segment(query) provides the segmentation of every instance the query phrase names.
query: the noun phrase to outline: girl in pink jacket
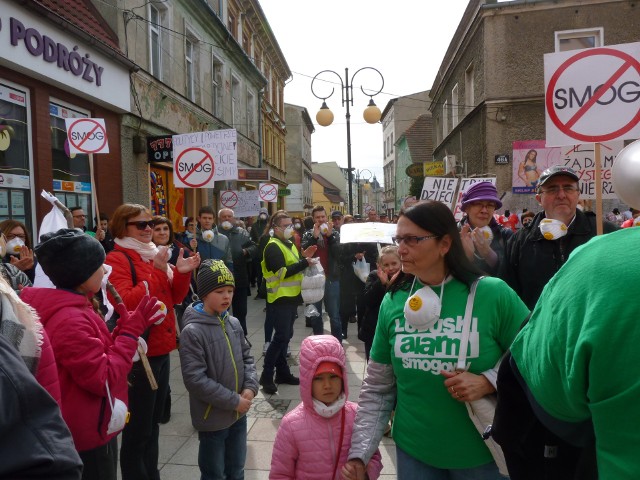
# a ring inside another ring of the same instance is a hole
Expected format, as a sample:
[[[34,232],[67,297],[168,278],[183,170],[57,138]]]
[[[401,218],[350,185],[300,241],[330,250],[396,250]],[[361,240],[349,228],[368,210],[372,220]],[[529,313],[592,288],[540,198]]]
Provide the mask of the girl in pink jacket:
[[[337,339],[330,335],[318,335],[305,338],[302,342],[300,356],[300,387],[302,403],[284,417],[277,432],[271,463],[270,480],[285,479],[308,480],[340,480],[342,466],[346,463],[357,406],[354,402],[348,401],[348,383],[346,379],[345,355],[344,350]],[[373,480],[378,478],[382,469],[381,456],[378,450],[367,466],[368,479]]]

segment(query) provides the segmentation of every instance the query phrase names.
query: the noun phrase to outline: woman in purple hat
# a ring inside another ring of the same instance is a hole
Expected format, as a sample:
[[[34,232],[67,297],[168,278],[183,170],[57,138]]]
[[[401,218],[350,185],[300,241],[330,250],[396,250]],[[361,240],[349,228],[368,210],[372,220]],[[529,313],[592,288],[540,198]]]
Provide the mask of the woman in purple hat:
[[[480,269],[490,275],[496,276],[499,270],[500,264],[503,260],[507,241],[514,234],[511,230],[503,227],[494,219],[494,211],[502,207],[496,188],[491,182],[477,182],[467,188],[462,197],[461,208],[465,215],[458,224],[465,251],[469,259]]]

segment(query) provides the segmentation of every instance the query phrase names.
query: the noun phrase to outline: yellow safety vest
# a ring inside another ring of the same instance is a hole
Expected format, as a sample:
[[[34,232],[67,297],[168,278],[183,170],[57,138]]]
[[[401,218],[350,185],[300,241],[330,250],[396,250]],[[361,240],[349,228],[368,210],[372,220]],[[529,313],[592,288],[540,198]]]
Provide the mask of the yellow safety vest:
[[[301,287],[303,276],[303,272],[287,277],[285,280],[286,267],[283,267],[276,272],[267,271],[264,255],[261,264],[261,269],[266,283],[267,295],[267,302],[272,303],[279,298],[286,297],[296,297],[301,294]],[[282,252],[287,266],[295,264],[299,261],[299,255],[296,246],[292,243],[291,247],[287,248],[280,240],[272,237],[265,247],[265,251],[269,244],[275,244]]]

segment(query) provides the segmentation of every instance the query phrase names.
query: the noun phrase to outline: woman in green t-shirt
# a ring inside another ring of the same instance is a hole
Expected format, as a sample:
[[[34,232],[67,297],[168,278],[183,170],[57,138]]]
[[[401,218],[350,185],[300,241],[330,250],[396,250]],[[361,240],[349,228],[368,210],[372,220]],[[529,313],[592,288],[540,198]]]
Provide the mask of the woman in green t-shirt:
[[[481,274],[465,254],[453,214],[446,205],[428,200],[401,212],[394,241],[398,246],[403,272],[389,290],[382,303],[366,376],[361,391],[349,459],[342,473],[347,480],[363,479],[364,467],[377,447],[397,396],[393,433],[397,451],[397,473],[400,480],[470,479],[481,480],[501,478],[491,454],[469,417],[465,404],[495,392],[496,367],[529,311],[510,287],[500,279],[488,277],[479,282],[473,307],[465,371],[456,372],[469,287]]]

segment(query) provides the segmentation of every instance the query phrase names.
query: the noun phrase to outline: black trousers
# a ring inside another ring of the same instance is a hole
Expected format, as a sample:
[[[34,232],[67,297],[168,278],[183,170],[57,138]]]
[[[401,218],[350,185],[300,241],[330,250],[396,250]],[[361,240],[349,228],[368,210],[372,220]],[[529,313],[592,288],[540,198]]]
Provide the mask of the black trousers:
[[[83,463],[82,480],[117,480],[117,474],[118,452],[117,435],[106,444],[90,450],[79,452],[79,455]]]
[[[267,314],[273,319],[274,335],[265,355],[263,373],[267,376],[273,376],[274,370],[280,375],[285,376],[291,373],[286,358],[287,347],[291,338],[297,311],[297,305],[293,304],[273,304],[267,303]]]
[[[234,292],[232,300],[232,311],[233,315],[238,319],[242,327],[245,336],[247,336],[247,327],[246,323],[247,309],[248,309],[247,304],[248,293],[249,287],[237,287],[236,285]]]
[[[129,402],[130,420],[123,431],[120,455],[120,461],[122,480],[161,480],[158,469],[159,443],[159,424],[165,409],[165,403],[168,399],[170,364],[169,354],[148,358],[158,386],[158,390],[152,391],[141,361],[135,362],[129,377]]]

